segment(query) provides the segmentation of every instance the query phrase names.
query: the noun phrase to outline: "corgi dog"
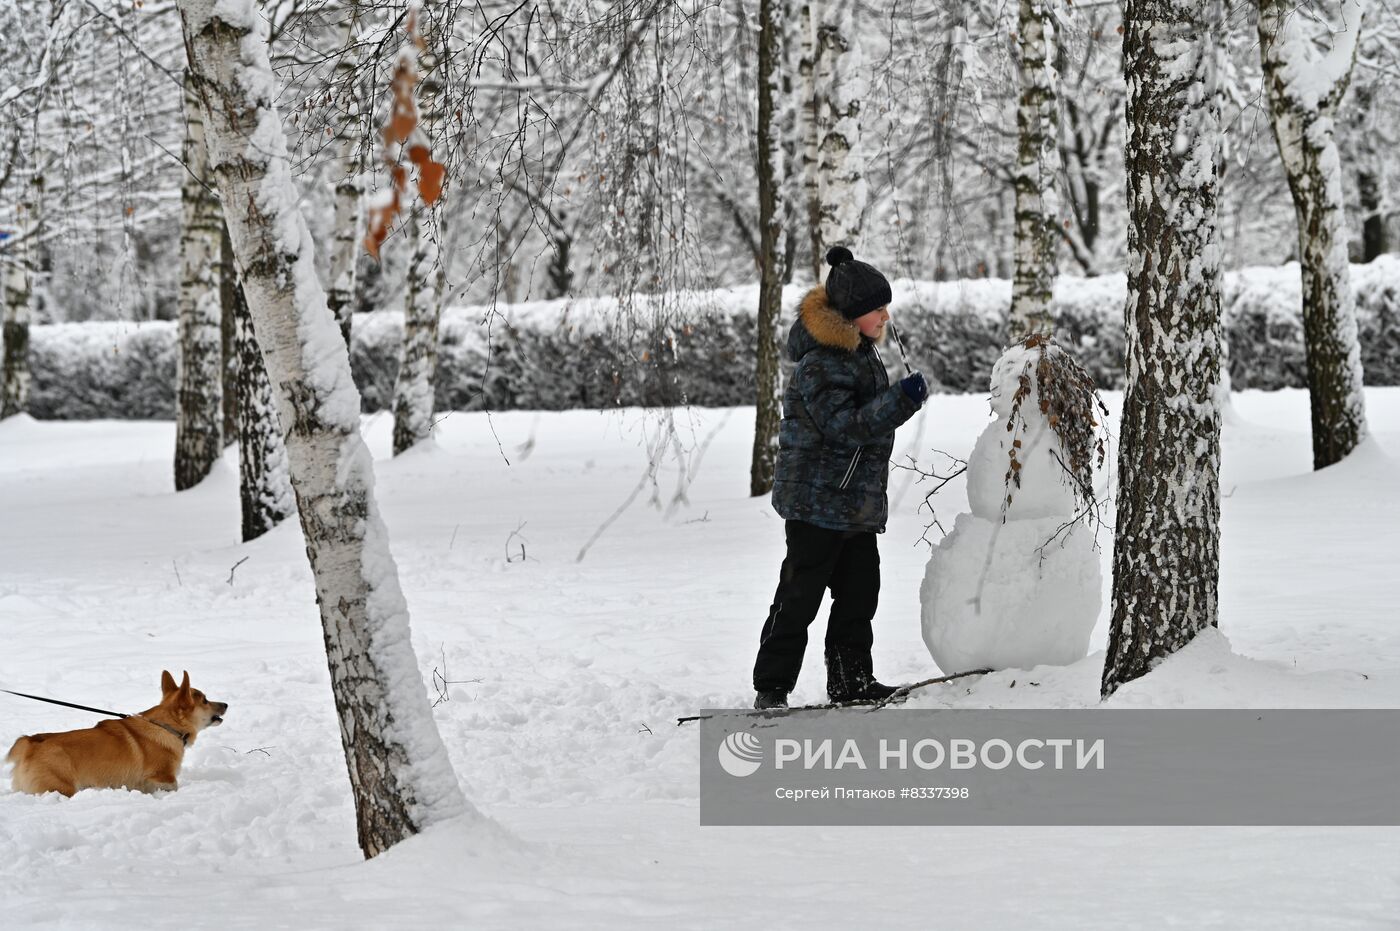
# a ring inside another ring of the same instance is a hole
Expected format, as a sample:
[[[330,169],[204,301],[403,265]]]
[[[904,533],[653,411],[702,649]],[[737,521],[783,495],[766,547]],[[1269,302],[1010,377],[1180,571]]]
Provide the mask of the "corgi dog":
[[[5,759],[14,765],[11,787],[18,792],[33,794],[57,792],[70,797],[78,790],[88,788],[127,788],[149,793],[175,790],[184,752],[202,729],[220,724],[228,704],[209,701],[202,691],[191,688],[187,671],[178,687],[169,671],[161,672],[162,699],[159,704],[143,712],[120,719],[103,720],[92,728],[19,737]]]

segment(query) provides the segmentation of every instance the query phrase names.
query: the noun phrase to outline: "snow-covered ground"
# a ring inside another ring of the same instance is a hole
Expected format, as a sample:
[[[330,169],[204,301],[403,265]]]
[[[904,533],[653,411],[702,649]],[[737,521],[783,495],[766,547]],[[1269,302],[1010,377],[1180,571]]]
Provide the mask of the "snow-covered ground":
[[[467,794],[500,828],[473,833],[447,823],[367,864],[360,859],[309,572],[295,525],[246,546],[238,542],[236,470],[232,454],[199,489],[171,493],[172,423],[5,421],[0,431],[0,686],[130,711],[155,704],[161,668],[182,671],[230,713],[187,754],[179,792],[164,798],[95,790],[68,799],[0,793],[0,924],[85,928],[246,927],[718,927],[1393,928],[1400,910],[1400,829],[1192,828],[699,828],[697,730],[673,722],[700,707],[746,705],[751,661],[783,551],[782,524],[765,501],[746,497],[753,409],[675,411],[690,483],[683,487],[674,449],[642,492],[578,561],[579,551],[639,485],[661,425],[658,413],[452,414],[440,423],[437,447],[389,461],[390,419],[367,419],[382,505],[407,596],[425,680],[436,671],[455,681],[434,711]],[[1400,476],[1400,388],[1367,391],[1373,441],[1344,464],[1312,475],[1305,393],[1239,393],[1225,435],[1221,627],[1115,697],[1119,706],[1400,707]],[[894,473],[874,660],[882,679],[904,682],[936,673],[920,635],[918,593],[927,558],[918,487]],[[1088,659],[1071,667],[1004,673],[923,693],[916,706],[1071,707],[1096,703],[1107,620],[1100,618]],[[966,453],[988,418],[984,396],[938,396],[899,434],[896,450]],[[21,733],[91,726],[94,716],[0,695],[0,750]],[[816,635],[794,700],[819,700],[824,684]],[[945,527],[967,502],[961,482],[936,499]]]

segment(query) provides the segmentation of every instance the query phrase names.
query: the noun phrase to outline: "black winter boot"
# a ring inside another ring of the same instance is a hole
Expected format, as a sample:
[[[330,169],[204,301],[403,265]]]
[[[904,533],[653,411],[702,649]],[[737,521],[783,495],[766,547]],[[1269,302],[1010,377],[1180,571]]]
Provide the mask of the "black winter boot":
[[[787,697],[787,692],[780,690],[765,690],[757,692],[753,707],[758,710],[782,710],[788,708]]]
[[[868,654],[857,654],[853,651],[839,650],[826,655],[828,698],[834,703],[868,700],[883,700],[896,692],[897,688],[880,683],[874,678]]]
[[[899,690],[895,687],[883,684],[871,678],[856,698],[862,700],[882,700],[889,697]]]

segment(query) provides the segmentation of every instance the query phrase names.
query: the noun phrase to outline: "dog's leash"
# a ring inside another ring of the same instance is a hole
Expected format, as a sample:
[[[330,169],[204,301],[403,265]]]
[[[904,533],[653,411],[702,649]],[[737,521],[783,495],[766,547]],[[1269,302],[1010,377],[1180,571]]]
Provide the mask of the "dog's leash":
[[[6,689],[0,689],[1,692],[38,701],[96,713],[122,719],[141,716],[128,714],[71,703],[55,699],[18,692]],[[182,733],[163,723],[142,717],[142,720],[160,727],[180,739],[183,745],[188,744],[188,734]]]
[[[76,704],[54,699],[14,691],[0,688],[0,692],[39,701],[92,712],[119,718],[126,718],[132,715]]]

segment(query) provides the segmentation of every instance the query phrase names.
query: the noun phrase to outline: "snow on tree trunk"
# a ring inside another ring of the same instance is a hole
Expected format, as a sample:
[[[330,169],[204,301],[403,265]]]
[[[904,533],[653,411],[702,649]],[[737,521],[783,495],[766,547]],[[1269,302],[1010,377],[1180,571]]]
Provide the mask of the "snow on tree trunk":
[[[809,264],[814,281],[820,281],[824,264],[824,253],[821,242],[821,196],[819,172],[820,123],[816,87],[816,66],[818,49],[816,35],[817,3],[813,0],[801,3],[799,19],[800,43],[799,76],[800,80],[802,141],[802,181],[807,220],[807,230],[810,247]]]
[[[860,238],[862,216],[867,196],[864,161],[860,148],[860,112],[867,88],[865,68],[854,20],[854,6],[849,3],[830,3],[823,7],[817,37],[817,109],[819,125],[820,248],[817,255],[824,258],[826,250],[835,245],[856,246]]]
[[[348,139],[344,144],[347,153],[344,159],[345,175],[335,184],[334,195],[335,207],[327,295],[328,307],[336,318],[347,346],[350,344],[353,312],[354,278],[360,216],[361,192],[356,170],[357,166],[354,156],[354,143]]]
[[[0,387],[0,420],[23,412],[27,406],[30,377],[28,362],[31,284],[28,255],[33,226],[29,221],[33,210],[32,204],[19,204],[21,227],[7,250],[2,298],[4,302],[3,331],[0,336],[3,341],[3,372]]]
[[[235,332],[235,351],[238,361],[236,385],[237,439],[239,446],[241,524],[243,542],[257,538],[296,512],[296,501],[291,487],[285,446],[271,386],[241,285],[235,279],[232,315]]]
[[[781,0],[761,0],[759,11],[757,158],[761,276],[757,323],[756,394],[756,421],[751,467],[751,497],[766,494],[772,490],[778,447],[778,429],[781,418],[781,372],[779,364],[779,325],[781,314],[783,268],[781,258],[783,218],[778,199],[784,175],[781,139],[781,113],[778,108],[782,100],[784,4]]]
[[[410,217],[412,255],[408,269],[408,296],[405,305],[402,360],[396,378],[393,401],[394,414],[393,451],[396,456],[431,436],[433,411],[437,337],[440,312],[440,265],[434,230],[429,226],[431,212],[424,207]]]
[[[1258,22],[1264,79],[1276,139],[1295,205],[1302,272],[1302,307],[1311,409],[1314,467],[1319,469],[1345,458],[1366,436],[1362,367],[1348,257],[1341,161],[1335,137],[1335,120],[1355,59],[1365,6],[1363,0],[1341,0],[1342,25],[1332,38],[1332,48],[1319,58],[1301,26],[1295,3],[1282,0],[1261,0]]]
[[[1105,697],[1190,641],[1200,630],[1217,624],[1219,517],[1221,313],[1220,248],[1217,238],[1217,184],[1220,155],[1220,105],[1217,86],[1223,24],[1215,0],[1127,0],[1124,17],[1124,71],[1129,77],[1125,158],[1129,206],[1125,392],[1120,432],[1110,638],[1102,680]]]
[[[1053,285],[1057,272],[1056,251],[1059,235],[1055,186],[1058,169],[1058,111],[1052,66],[1054,34],[1047,4],[1050,0],[1019,0],[1020,91],[1017,111],[1018,155],[1015,179],[1015,269],[1008,329],[1011,342],[1033,333],[1053,330],[1053,318],[1050,307]]]
[[[393,403],[394,414],[393,451],[396,456],[431,436],[436,366],[436,348],[445,270],[441,264],[437,239],[439,232],[435,210],[421,204],[410,218],[412,253],[407,272],[407,298],[405,305],[402,356],[395,384]],[[435,70],[437,37],[430,28],[420,28],[427,41],[418,58],[423,78],[419,86],[420,127],[430,141],[435,134],[440,112],[438,97],[440,86]]]
[[[203,119],[190,75],[187,71],[184,92],[186,127],[183,156],[186,170],[182,180],[181,281],[179,293],[176,438],[174,464],[175,487],[178,492],[195,486],[206,477],[223,450],[223,372],[222,305],[218,275],[223,227],[219,201],[208,185],[208,164]]]
[[[346,343],[350,345],[354,302],[354,281],[363,194],[359,171],[359,140],[355,130],[359,126],[356,110],[342,116],[339,142],[341,149],[340,176],[334,187],[334,222],[329,260],[328,306],[338,322]],[[336,66],[336,84],[348,88],[357,88],[354,73],[355,58],[345,54]],[[358,0],[351,0],[349,5],[344,46],[351,47],[354,41],[360,12]]]
[[[468,811],[432,716],[410,638],[408,615],[384,526],[375,503],[371,457],[359,433],[360,398],[352,380],[347,351],[314,269],[313,245],[290,174],[284,128],[272,102],[279,86],[267,59],[266,25],[250,0],[179,0],[191,69],[205,114],[211,161],[227,216],[249,309],[286,433],[286,450],[320,610],[332,687],[355,804],[359,842],[366,856],[374,856],[431,823]]]

